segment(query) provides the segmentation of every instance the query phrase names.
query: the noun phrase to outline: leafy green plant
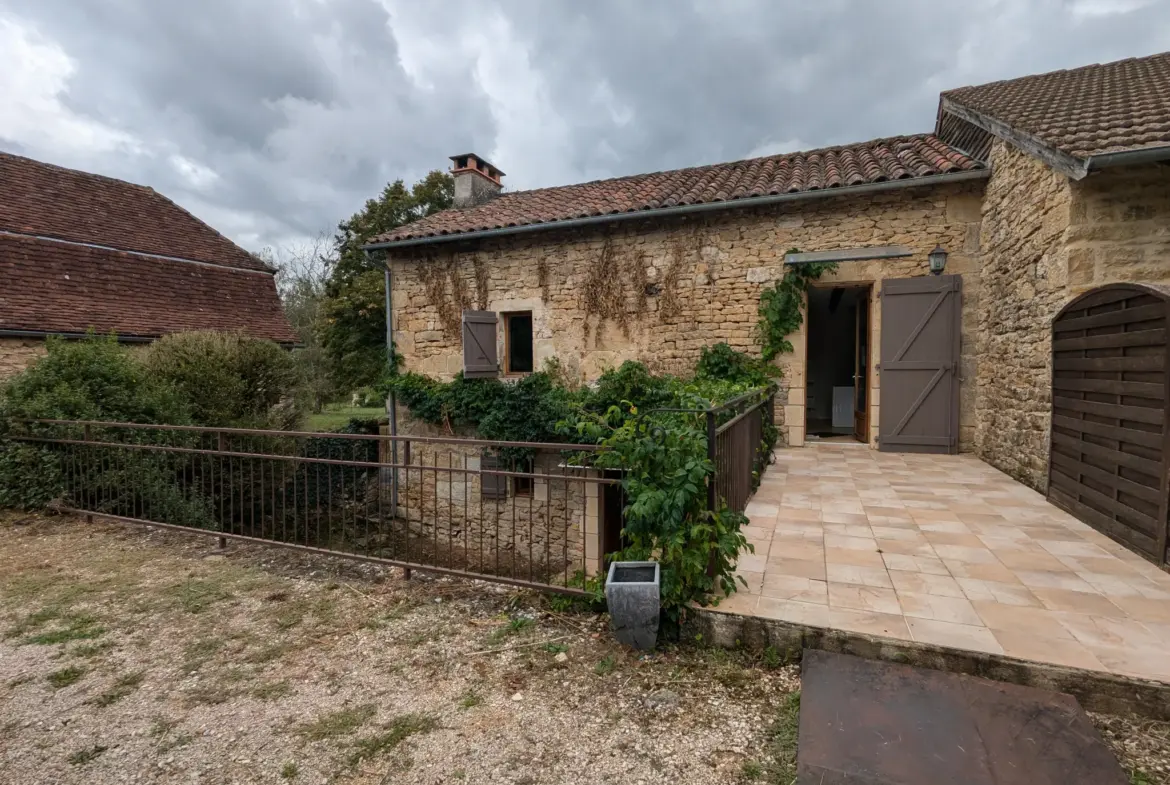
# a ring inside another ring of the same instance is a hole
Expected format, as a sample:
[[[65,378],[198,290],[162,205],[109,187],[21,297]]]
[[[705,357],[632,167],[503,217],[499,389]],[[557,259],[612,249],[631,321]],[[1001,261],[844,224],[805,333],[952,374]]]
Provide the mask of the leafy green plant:
[[[53,672],[46,677],[46,681],[55,689],[61,689],[71,685],[80,680],[85,673],[84,669],[78,666],[70,666]]]
[[[780,369],[760,359],[735,350],[725,343],[718,343],[713,346],[702,348],[694,376],[700,378],[720,380],[757,387],[768,386],[781,373]]]
[[[758,330],[763,359],[768,362],[781,353],[791,353],[794,349],[787,337],[800,328],[803,322],[802,313],[805,293],[810,283],[837,269],[835,262],[786,265],[783,276],[771,287],[763,290],[760,297]],[[789,252],[797,252],[796,248]]]
[[[598,662],[594,669],[594,673],[597,675],[607,675],[615,670],[617,663],[617,658],[613,654],[609,654]]]

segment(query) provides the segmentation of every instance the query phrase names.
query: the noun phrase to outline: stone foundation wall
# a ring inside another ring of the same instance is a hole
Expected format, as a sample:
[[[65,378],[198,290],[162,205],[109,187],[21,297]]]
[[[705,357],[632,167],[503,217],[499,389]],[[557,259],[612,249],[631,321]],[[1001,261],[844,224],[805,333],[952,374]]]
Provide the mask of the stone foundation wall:
[[[773,207],[712,214],[701,220],[630,222],[605,230],[559,231],[484,242],[470,250],[405,252],[391,257],[395,338],[406,369],[449,380],[462,368],[460,318],[463,309],[533,312],[535,367],[555,356],[569,375],[585,382],[628,359],[640,360],[657,372],[690,373],[703,347],[723,341],[740,350],[759,353],[755,330],[760,292],[782,274],[784,253],[793,248],[809,251],[901,244],[913,250],[912,258],[845,263],[831,280],[880,284],[883,278],[927,274],[926,253],[939,244],[951,253],[948,271],[964,273],[965,309],[972,309],[981,296],[978,279],[979,203],[983,182],[979,182],[899,189],[863,197],[833,197]],[[803,443],[806,346],[802,332],[792,337],[796,352],[780,361],[786,371],[776,411],[782,445]],[[974,432],[974,393],[964,388],[964,447]],[[964,364],[973,371],[974,311],[964,321]],[[875,300],[873,365],[878,361],[880,321]],[[876,429],[879,398],[875,388],[872,422]],[[499,356],[504,357],[501,328]]]
[[[999,141],[992,150],[993,173],[984,198],[982,235],[984,299],[979,314],[977,421],[977,453],[987,462],[1037,490],[1046,490],[1051,408],[1051,321],[1074,296],[1105,283],[1128,281],[1170,283],[1170,178],[1157,166],[1104,170],[1075,183],[1025,154]]]
[[[20,373],[37,359],[46,354],[45,340],[29,338],[0,338],[0,382]]]
[[[485,497],[482,492],[485,446],[452,442],[439,443],[411,441],[408,461],[406,443],[399,442],[398,463],[408,463],[412,468],[398,470],[398,518],[407,522],[420,543],[432,543],[440,559],[452,559],[439,565],[527,580],[562,583],[580,570],[591,576],[599,570],[599,512],[600,484],[588,481],[599,476],[592,470],[564,467],[560,452],[538,451],[532,461],[532,468],[499,466],[500,470],[536,474],[529,491],[518,492],[512,477],[506,480],[506,498]],[[450,438],[453,434],[418,421],[400,406],[398,415],[399,435]],[[381,480],[383,497],[388,503],[392,480],[387,473]],[[391,462],[391,450],[384,444],[382,461]],[[474,434],[460,433],[457,438],[474,438]]]

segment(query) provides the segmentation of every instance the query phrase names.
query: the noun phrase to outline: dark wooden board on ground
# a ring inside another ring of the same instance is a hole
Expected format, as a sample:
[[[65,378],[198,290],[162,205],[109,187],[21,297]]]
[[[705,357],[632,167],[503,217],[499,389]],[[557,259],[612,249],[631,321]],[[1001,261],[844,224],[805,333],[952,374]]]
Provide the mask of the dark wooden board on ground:
[[[797,785],[1012,785],[1128,785],[1126,776],[1075,699],[1068,695],[972,677],[812,650],[803,653]]]

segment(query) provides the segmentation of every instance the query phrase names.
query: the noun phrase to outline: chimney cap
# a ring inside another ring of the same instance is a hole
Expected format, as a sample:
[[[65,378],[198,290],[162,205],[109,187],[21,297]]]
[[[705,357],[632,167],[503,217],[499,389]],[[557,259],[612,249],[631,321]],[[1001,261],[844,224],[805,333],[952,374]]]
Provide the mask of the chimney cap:
[[[501,177],[505,176],[504,172],[476,153],[465,153],[449,157],[454,163],[452,173],[464,170],[471,170],[481,173],[498,182]]]

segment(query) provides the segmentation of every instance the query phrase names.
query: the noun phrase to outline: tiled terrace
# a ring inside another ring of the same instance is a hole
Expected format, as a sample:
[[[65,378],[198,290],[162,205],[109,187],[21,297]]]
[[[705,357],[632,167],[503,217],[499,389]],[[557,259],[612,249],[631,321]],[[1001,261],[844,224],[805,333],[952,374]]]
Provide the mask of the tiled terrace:
[[[718,610],[1014,657],[1170,682],[1170,576],[1047,502],[1044,497],[973,457],[879,453],[862,445],[825,445],[778,451],[747,511],[751,522],[746,531],[756,553],[740,557],[739,571],[749,586],[722,602]]]

